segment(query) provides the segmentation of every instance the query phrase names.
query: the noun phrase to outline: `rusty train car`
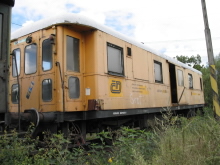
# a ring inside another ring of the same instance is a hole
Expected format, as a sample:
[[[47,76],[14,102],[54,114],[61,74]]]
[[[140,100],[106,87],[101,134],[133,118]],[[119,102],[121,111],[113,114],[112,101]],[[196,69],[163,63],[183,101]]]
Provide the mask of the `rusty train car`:
[[[185,115],[203,108],[204,104],[204,99],[202,79],[202,73],[184,64],[150,49],[143,44],[138,42],[80,15],[72,14],[66,14],[39,21],[18,30],[12,34],[10,64],[9,99],[9,109],[5,119],[7,125],[13,125],[23,130],[27,129],[27,123],[33,122],[36,126],[34,134],[36,136],[40,135],[43,131],[48,130],[55,133],[60,130],[65,134],[68,134],[70,130],[77,132],[83,136],[87,133],[98,132],[109,127],[113,129],[123,125],[129,125],[142,127],[146,127],[149,120],[165,111],[167,107],[176,113]]]
[[[11,14],[11,10],[14,5],[15,1],[13,0],[1,0],[0,3],[0,132],[4,130],[5,120],[5,114],[7,113],[8,107],[8,80],[9,69],[8,67],[9,55],[10,51],[9,48],[10,40]]]

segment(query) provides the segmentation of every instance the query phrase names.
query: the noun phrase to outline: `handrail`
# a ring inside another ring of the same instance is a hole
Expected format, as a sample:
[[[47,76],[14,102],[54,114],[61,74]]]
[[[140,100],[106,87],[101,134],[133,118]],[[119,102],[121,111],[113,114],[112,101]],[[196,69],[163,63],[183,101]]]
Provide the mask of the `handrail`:
[[[18,117],[19,121],[19,133],[20,131],[21,120],[20,105],[20,85],[19,80],[18,69],[16,56],[13,51],[10,55],[12,55],[13,59],[14,57],[15,63],[16,75],[18,87],[18,115],[19,119]]]
[[[178,105],[182,97],[186,87],[184,87],[184,88],[181,95],[179,100],[178,101]]]
[[[63,77],[62,79],[62,74],[60,64],[59,62],[56,62],[56,66],[60,67],[59,68],[60,78],[62,86],[63,100],[62,98],[63,102],[63,112],[65,112],[65,99],[64,101],[65,97],[64,84]]]

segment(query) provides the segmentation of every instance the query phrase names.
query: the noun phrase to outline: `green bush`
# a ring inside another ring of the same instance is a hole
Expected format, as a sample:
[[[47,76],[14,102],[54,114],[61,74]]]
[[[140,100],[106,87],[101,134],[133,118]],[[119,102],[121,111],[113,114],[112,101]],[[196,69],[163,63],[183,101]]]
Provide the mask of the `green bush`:
[[[29,158],[29,152],[34,150],[34,144],[32,140],[28,137],[24,138],[26,139],[18,138],[18,137],[16,132],[12,132],[14,133],[8,134],[6,133],[4,136],[0,136],[0,164],[3,165],[10,165],[14,164],[19,165],[32,164],[32,159]]]
[[[20,165],[27,165],[31,164],[36,165],[67,165],[71,164],[78,165],[103,165],[107,164],[118,165],[132,164],[137,165],[149,165],[147,164],[159,165],[163,164],[170,165],[188,165],[197,164],[201,165],[216,164],[220,164],[220,125],[219,121],[214,119],[213,115],[213,111],[209,109],[205,109],[206,113],[202,116],[198,116],[188,119],[181,117],[173,117],[170,112],[163,116],[164,120],[156,119],[157,123],[156,127],[152,131],[133,129],[127,127],[123,127],[119,130],[115,131],[102,132],[96,135],[102,143],[101,144],[91,144],[88,151],[81,147],[70,149],[72,144],[68,139],[64,138],[62,134],[45,134],[45,140],[43,143],[44,147],[40,147],[41,142],[36,139],[31,139],[29,135],[25,138],[18,138],[16,131],[11,136],[5,135],[0,137],[0,164],[5,165],[9,165],[13,164]]]

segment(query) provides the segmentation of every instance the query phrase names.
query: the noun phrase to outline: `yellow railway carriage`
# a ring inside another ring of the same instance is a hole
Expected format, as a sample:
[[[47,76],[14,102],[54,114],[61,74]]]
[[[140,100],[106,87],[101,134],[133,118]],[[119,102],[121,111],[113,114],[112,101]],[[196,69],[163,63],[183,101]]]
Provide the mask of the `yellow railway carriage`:
[[[71,127],[79,126],[79,132],[85,133],[99,131],[108,127],[117,127],[124,124],[131,124],[143,127],[147,124],[146,120],[153,114],[158,114],[165,111],[164,108],[168,107],[176,113],[181,113],[185,114],[200,109],[204,106],[204,98],[201,72],[164,55],[159,54],[142,44],[137,42],[93,21],[79,15],[71,14],[67,14],[36,22],[17,31],[12,34],[11,47],[12,56],[10,62],[10,91],[9,112],[7,115],[8,124],[13,123],[20,123],[21,129],[25,129],[26,124],[21,123],[34,122],[37,127],[35,134],[37,135],[44,130],[48,129],[54,132],[61,130],[66,134]]]

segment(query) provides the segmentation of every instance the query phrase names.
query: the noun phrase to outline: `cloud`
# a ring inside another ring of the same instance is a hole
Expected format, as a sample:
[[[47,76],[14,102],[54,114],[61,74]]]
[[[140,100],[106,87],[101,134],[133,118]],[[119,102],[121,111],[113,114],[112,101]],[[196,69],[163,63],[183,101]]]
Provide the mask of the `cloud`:
[[[203,57],[207,56],[205,40],[203,16],[202,13],[201,1],[184,0],[180,1],[174,0],[140,0],[136,1],[130,0],[113,0],[109,1],[97,0],[61,0],[17,0],[14,8],[13,9],[13,16],[12,21],[21,25],[25,25],[30,22],[52,16],[56,14],[69,13],[69,12],[82,14],[102,24],[104,24],[140,42],[143,42],[151,47],[160,51],[160,52],[170,56],[180,55],[180,54],[189,56],[199,54]],[[211,1],[206,1],[209,23],[213,41],[213,46],[214,54],[217,55],[220,51],[220,22],[219,24],[220,16],[220,12],[219,8],[220,4],[220,0],[213,0]],[[19,26],[13,25],[12,30],[19,28]]]
[[[35,22],[31,20],[30,21],[26,21],[26,22],[22,24],[22,26],[26,26]]]
[[[106,13],[105,25],[110,27],[117,31],[118,31],[127,36],[133,37],[134,35],[135,27],[133,23],[132,22],[133,17],[132,13],[119,11],[110,11]]]

